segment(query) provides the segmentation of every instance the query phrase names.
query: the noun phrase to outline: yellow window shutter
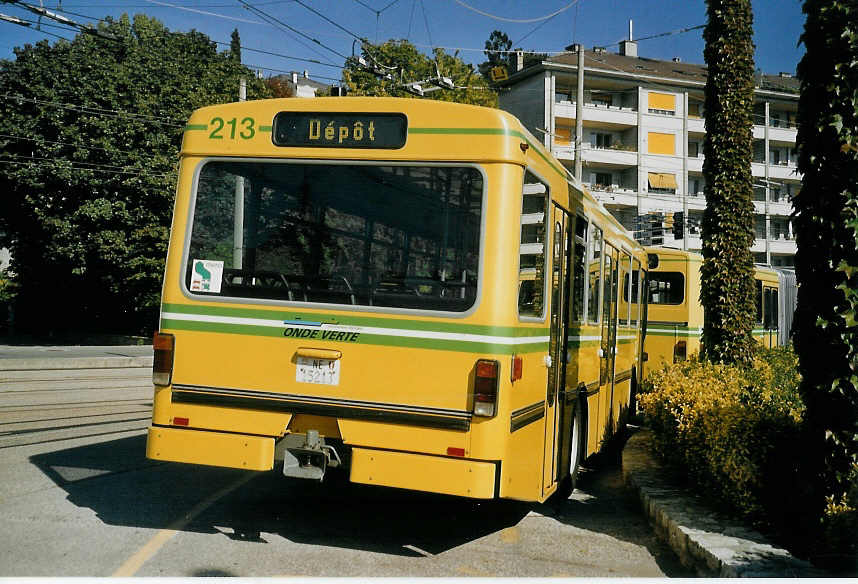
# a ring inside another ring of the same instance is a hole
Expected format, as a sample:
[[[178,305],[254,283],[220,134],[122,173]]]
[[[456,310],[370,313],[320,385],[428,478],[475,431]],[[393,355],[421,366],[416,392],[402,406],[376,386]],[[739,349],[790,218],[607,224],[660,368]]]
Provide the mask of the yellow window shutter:
[[[677,185],[675,175],[668,173],[652,173],[648,173],[648,182],[650,188],[673,189],[677,189]]]
[[[556,127],[554,135],[554,143],[569,143],[571,140],[571,128],[567,127]]]
[[[650,91],[648,95],[648,104],[649,109],[668,111],[675,112],[675,95],[659,93]]]
[[[675,155],[675,134],[654,132],[648,132],[648,152],[651,154],[658,154]]]

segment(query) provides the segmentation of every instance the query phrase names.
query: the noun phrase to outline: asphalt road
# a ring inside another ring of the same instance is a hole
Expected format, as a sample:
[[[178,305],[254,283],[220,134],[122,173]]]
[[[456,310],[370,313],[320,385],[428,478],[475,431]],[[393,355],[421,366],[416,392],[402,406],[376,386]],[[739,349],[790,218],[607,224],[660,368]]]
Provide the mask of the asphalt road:
[[[616,576],[653,577],[691,575],[653,534],[636,502],[623,486],[617,457],[607,456],[584,472],[579,487],[568,500],[540,505],[511,502],[484,502],[352,484],[338,479],[324,484],[285,480],[277,472],[259,473],[149,461],[144,456],[152,393],[149,368],[0,372],[0,517],[4,530],[0,542],[0,577],[43,576],[428,576],[445,577],[490,576],[547,577]]]

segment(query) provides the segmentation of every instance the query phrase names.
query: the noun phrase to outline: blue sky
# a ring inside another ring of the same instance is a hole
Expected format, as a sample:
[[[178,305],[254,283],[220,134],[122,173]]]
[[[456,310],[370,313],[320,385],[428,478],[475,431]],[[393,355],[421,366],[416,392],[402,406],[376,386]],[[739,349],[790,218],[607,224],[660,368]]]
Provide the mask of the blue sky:
[[[239,30],[244,48],[243,63],[263,70],[266,76],[292,71],[309,70],[311,77],[330,83],[340,78],[343,55],[351,55],[354,35],[376,41],[407,39],[426,51],[439,46],[473,64],[486,60],[482,50],[485,41],[494,29],[505,31],[517,47],[549,53],[562,51],[569,43],[578,42],[589,48],[597,44],[616,51],[615,43],[627,38],[631,19],[635,39],[677,31],[706,23],[705,0],[385,0],[245,0],[264,15],[253,11],[238,0],[44,0],[43,6],[81,23],[91,24],[104,16],[143,13],[156,18],[175,31],[199,30],[215,41],[228,43],[234,27]],[[805,49],[797,43],[805,22],[800,0],[752,0],[755,17],[756,66],[766,73],[793,72]],[[681,58],[683,62],[703,63],[702,29],[639,41],[639,56],[660,59]],[[70,39],[76,33],[43,17],[41,31],[0,21],[0,58],[14,58],[12,48],[46,38],[56,42],[56,34]],[[38,17],[14,4],[0,3],[0,14],[35,21]],[[313,42],[271,22],[274,18],[318,41]],[[257,49],[278,55],[253,52],[246,49]],[[37,6],[40,0],[24,0]]]

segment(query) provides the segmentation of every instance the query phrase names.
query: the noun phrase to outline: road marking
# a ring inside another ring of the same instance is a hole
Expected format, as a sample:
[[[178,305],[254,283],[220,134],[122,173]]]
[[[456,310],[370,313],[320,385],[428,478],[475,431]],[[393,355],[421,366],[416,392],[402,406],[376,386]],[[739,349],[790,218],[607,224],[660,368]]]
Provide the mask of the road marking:
[[[129,577],[134,576],[144,563],[152,557],[175,535],[200,514],[216,502],[251,479],[255,477],[257,473],[249,473],[241,476],[238,480],[216,492],[203,501],[199,503],[180,519],[176,520],[166,528],[161,530],[130,558],[126,560],[118,570],[112,574],[112,577]]]

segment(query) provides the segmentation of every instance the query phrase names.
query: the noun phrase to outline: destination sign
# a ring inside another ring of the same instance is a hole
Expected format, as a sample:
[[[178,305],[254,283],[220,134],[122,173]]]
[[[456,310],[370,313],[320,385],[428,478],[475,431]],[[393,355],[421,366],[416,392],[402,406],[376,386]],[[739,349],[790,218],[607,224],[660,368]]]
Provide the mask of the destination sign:
[[[318,112],[280,112],[274,117],[273,128],[273,140],[275,145],[286,147],[359,148],[390,149],[398,149],[405,145],[407,134],[407,119],[404,114],[392,113],[340,113]]]

